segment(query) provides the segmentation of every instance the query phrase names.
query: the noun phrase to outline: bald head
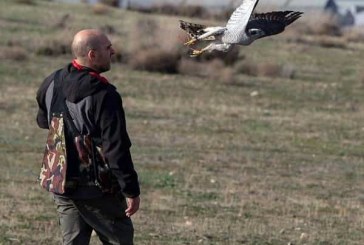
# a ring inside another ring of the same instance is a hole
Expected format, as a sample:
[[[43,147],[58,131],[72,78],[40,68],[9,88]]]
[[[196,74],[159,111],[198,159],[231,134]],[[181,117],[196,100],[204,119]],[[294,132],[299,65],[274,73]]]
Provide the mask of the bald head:
[[[114,53],[114,50],[112,49],[110,41],[104,33],[98,30],[94,29],[86,29],[78,32],[74,37],[72,44],[72,51],[75,57],[79,64],[96,70],[97,71],[102,72],[107,71],[110,67],[110,61],[111,57]]]
[[[94,29],[88,29],[80,31],[74,36],[74,39],[72,43],[72,50],[75,57],[82,60],[86,57],[87,57],[89,49],[90,50],[96,49],[99,47],[100,43],[100,39],[105,38],[105,36],[101,31]]]

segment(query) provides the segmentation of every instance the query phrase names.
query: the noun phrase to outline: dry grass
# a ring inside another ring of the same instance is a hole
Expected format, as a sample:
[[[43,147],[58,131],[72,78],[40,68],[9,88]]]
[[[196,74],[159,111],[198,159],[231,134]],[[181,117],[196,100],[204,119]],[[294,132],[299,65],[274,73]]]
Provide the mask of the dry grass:
[[[279,77],[284,78],[293,79],[295,75],[295,68],[291,65],[288,64],[282,65],[270,62],[256,63],[255,63],[251,60],[247,59],[236,64],[234,68],[235,69],[237,73],[243,74],[251,76],[259,76],[276,78]]]
[[[15,0],[14,2],[19,4],[34,5],[35,5],[35,1],[33,0]]]
[[[348,28],[344,31],[343,36],[346,41],[349,42],[364,43],[364,32],[362,28],[358,27],[351,27],[353,28]]]
[[[348,42],[342,37],[323,36],[319,35],[321,36],[296,36],[288,38],[288,41],[297,43],[304,44],[311,46],[318,46],[326,48],[331,48],[346,49],[348,46]]]
[[[362,86],[363,88],[364,86],[364,72],[362,71],[361,71],[358,76],[358,79]]]
[[[214,59],[210,61],[200,62],[192,59],[188,59],[184,58],[181,61],[178,67],[179,73],[185,75],[196,76],[210,79],[222,82],[230,83],[234,82],[234,70],[230,67],[226,67],[222,60]]]

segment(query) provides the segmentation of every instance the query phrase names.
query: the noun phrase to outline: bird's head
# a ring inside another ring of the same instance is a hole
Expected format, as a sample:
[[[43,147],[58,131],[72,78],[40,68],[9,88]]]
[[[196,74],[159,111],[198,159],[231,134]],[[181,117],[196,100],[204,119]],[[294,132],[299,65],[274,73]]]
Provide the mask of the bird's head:
[[[247,30],[247,35],[253,40],[255,40],[264,36],[265,36],[265,32],[263,30],[255,28],[252,28]]]

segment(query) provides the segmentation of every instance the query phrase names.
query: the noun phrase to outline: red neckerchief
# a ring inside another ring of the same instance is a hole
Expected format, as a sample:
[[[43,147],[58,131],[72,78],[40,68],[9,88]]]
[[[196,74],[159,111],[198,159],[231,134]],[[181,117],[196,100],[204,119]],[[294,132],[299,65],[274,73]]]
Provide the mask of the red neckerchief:
[[[109,83],[107,79],[106,78],[102,76],[98,73],[94,71],[91,71],[88,73],[92,76],[96,78],[103,83],[107,84],[108,83]],[[80,65],[80,63],[79,65],[75,59],[72,62],[73,67],[80,71],[85,69],[85,67]]]

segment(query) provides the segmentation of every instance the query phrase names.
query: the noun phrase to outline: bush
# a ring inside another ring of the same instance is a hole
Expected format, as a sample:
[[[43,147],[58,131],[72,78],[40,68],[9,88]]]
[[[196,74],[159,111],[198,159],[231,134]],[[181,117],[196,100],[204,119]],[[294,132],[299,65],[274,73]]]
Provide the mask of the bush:
[[[59,20],[55,22],[54,26],[57,28],[61,28],[62,29],[66,27],[66,23],[70,20],[70,15],[68,14],[64,14],[64,16],[63,14]]]
[[[281,69],[280,76],[284,78],[293,79],[294,79],[296,74],[296,70],[295,67],[289,64],[286,64],[281,67]]]
[[[101,15],[105,15],[109,13],[110,11],[109,6],[105,4],[101,3],[96,3],[98,4],[94,4],[92,10],[94,14]]]
[[[296,24],[295,27],[298,33],[303,33],[311,35],[319,35],[336,36],[340,36],[342,35],[341,26],[339,22],[339,20],[336,16],[329,13],[315,12],[314,13],[308,14],[306,18],[303,19],[306,21],[301,21]]]
[[[99,3],[105,5],[113,7],[118,7],[119,5],[119,1],[117,0],[99,0]]]
[[[202,19],[207,18],[210,16],[209,12],[205,7],[198,5],[187,5],[183,3],[180,4],[157,4],[152,6],[148,8],[142,7],[131,7],[130,9],[141,12],[146,13],[152,13],[177,16],[176,15],[182,16],[193,17],[197,17]]]
[[[208,10],[204,7],[199,5],[182,5],[184,6],[179,6],[179,10],[178,15],[180,15],[190,17],[195,17],[204,19],[205,18],[209,18],[210,15]]]
[[[121,63],[123,64],[127,64],[129,62],[130,58],[130,54],[128,54],[128,53],[116,50],[115,54],[112,57],[112,61],[115,62]]]
[[[36,39],[34,43],[33,42],[35,53],[38,55],[53,56],[57,56],[67,54],[72,54],[71,47],[72,38],[71,33],[67,32],[64,33],[60,33],[56,36],[53,36],[47,39],[48,38],[43,38],[37,41]]]
[[[187,36],[183,31],[173,25],[164,25],[162,29],[157,21],[146,18],[137,22],[133,32],[129,36],[130,40],[126,43],[132,45],[127,48],[127,52],[122,54],[117,52],[115,56],[115,60],[121,62],[127,62],[131,68],[141,70],[171,73],[175,73],[179,72],[183,74],[206,77],[213,77],[222,80],[228,80],[232,77],[233,69],[225,67],[233,65],[239,58],[239,47],[234,47],[228,53],[219,52],[205,53],[199,57],[193,58],[188,57],[188,48],[182,45],[181,35]],[[182,61],[180,57],[186,57]],[[207,45],[205,42],[200,44]]]
[[[205,70],[206,64],[199,62],[193,59],[187,58],[182,58],[179,64],[178,69],[179,73],[184,75],[197,76],[203,77],[207,75]]]
[[[289,64],[281,65],[273,63],[266,62],[264,63],[255,63],[251,61],[247,61],[245,60],[241,62],[240,62],[235,65],[235,72],[251,76],[277,77],[281,77],[286,78],[293,79],[295,74],[295,70],[293,66]]]
[[[106,24],[98,28],[101,30],[101,31],[107,35],[112,35],[117,33],[115,32],[117,32],[115,27],[111,25]]]
[[[281,66],[277,64],[271,63],[265,62],[267,63],[259,63],[257,66],[258,73],[260,76],[269,77],[279,77],[281,73]]]
[[[158,48],[151,49],[141,49],[136,52],[131,56],[129,58],[129,64],[133,69],[150,71],[153,72],[177,73],[177,69],[180,57],[180,55],[176,52],[172,53]]]
[[[246,60],[239,62],[235,65],[235,69],[237,73],[239,73],[251,76],[258,76],[258,69],[256,64]]]
[[[15,46],[11,46],[9,47],[1,48],[0,51],[0,59],[5,60],[23,61],[27,59],[28,57],[26,50],[25,50],[21,47]]]
[[[207,52],[200,56],[195,57],[196,60],[201,62],[210,61],[217,59],[223,61],[224,64],[228,66],[230,66],[236,63],[239,59],[239,55],[240,49],[238,46],[235,46],[232,48],[227,52],[223,52],[217,51]]]
[[[147,18],[146,18],[137,22],[133,32],[129,36],[130,40],[126,43],[132,45],[128,47],[128,62],[132,68],[143,70],[173,73],[177,72],[178,63],[181,57],[181,49],[178,49],[181,45],[177,39],[179,30],[173,26],[165,25],[162,29],[157,21]]]
[[[207,8],[203,6],[198,4],[194,5],[187,4],[183,1],[179,4],[171,4],[167,3],[163,4],[156,4],[150,7],[133,6],[128,9],[150,14],[153,13],[167,15],[180,16],[184,16],[193,18],[218,20],[226,22],[229,18],[235,9],[235,7],[231,4],[225,8],[218,11],[211,11]]]
[[[147,18],[140,20],[136,22],[135,26],[133,28],[133,32],[131,32],[129,36],[130,40],[129,39],[128,44],[132,45],[129,48],[130,52],[134,52],[141,49],[146,49],[151,48],[160,47],[160,44],[158,43],[158,39],[163,40],[165,39],[157,36],[157,32],[159,32],[159,26],[155,20]]]
[[[234,12],[235,8],[236,7],[229,5],[231,6],[229,6],[225,8],[220,11],[213,13],[211,13],[211,17],[214,19],[226,22],[230,17],[233,12]]]
[[[36,51],[37,56],[38,55],[53,56],[57,56],[67,54],[71,54],[71,50],[69,46],[70,45],[66,45],[56,40],[52,40],[54,41],[48,43],[43,46],[39,47]]]
[[[326,37],[318,37],[315,41],[316,44],[322,47],[329,48],[337,48],[344,49],[347,47],[347,43],[342,39]]]

